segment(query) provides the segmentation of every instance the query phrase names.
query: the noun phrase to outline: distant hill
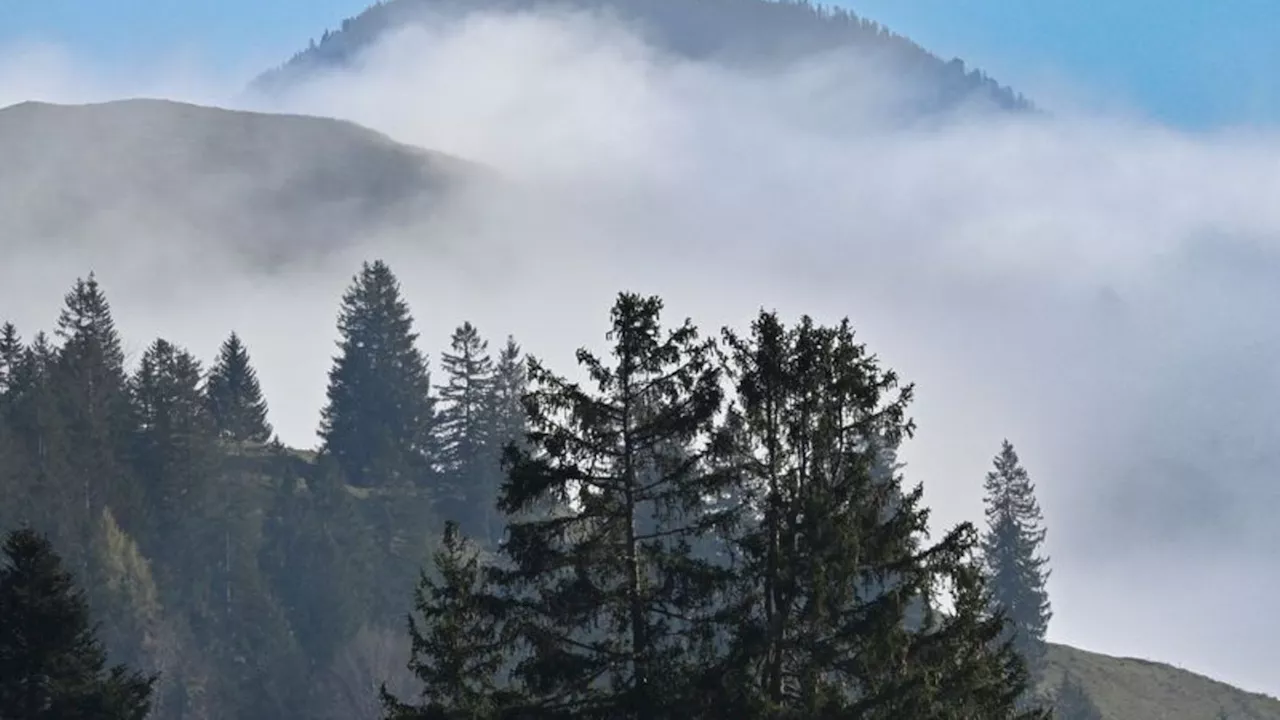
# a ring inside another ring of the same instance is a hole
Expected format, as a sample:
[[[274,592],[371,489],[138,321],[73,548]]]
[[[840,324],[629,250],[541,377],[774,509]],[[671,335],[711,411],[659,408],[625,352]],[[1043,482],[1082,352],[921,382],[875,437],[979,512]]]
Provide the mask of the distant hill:
[[[775,67],[828,52],[851,52],[867,59],[887,62],[900,82],[912,85],[914,110],[928,113],[970,104],[1008,110],[1028,110],[1031,106],[1025,98],[976,70],[967,69],[961,60],[944,61],[913,42],[851,12],[800,2],[765,0],[386,0],[343,22],[337,32],[329,32],[280,67],[259,76],[253,88],[272,94],[321,69],[345,66],[387,32],[416,24],[455,22],[472,14],[489,11],[515,12],[548,9],[567,9],[602,13],[628,23],[656,48],[690,59],[710,60],[734,66]]]
[[[346,239],[405,212],[425,210],[478,168],[449,157],[396,143],[385,136],[348,122],[316,117],[243,112],[159,100],[137,99],[86,105],[59,105],[29,102],[0,110],[0,237],[13,247],[28,242],[73,244],[124,233],[187,238],[194,242],[217,242],[241,251],[256,262],[268,264],[305,238],[310,252],[340,247]]]
[[[1076,679],[1108,720],[1215,720],[1221,716],[1234,720],[1280,720],[1280,700],[1264,695],[1251,693],[1195,673],[1152,661],[1107,656],[1061,645],[1050,645],[1046,682],[1054,688],[1066,672]]]

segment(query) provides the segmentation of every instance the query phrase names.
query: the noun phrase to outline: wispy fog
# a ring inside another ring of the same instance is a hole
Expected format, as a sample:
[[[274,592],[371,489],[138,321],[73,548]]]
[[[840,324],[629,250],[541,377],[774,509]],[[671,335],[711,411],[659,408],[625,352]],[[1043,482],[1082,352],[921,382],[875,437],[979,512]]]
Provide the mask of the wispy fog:
[[[487,164],[503,175],[420,221],[384,223],[319,256],[301,232],[283,261],[258,268],[244,252],[219,249],[217,226],[186,224],[182,202],[166,200],[163,235],[116,215],[109,232],[59,244],[57,238],[0,236],[0,311],[28,335],[53,323],[63,293],[77,275],[97,270],[133,353],[160,334],[209,358],[227,331],[239,330],[257,362],[277,428],[287,442],[311,446],[333,345],[338,297],[362,258],[385,257],[401,277],[433,360],[456,324],[471,319],[496,343],[510,331],[530,350],[567,370],[575,346],[600,340],[612,294],[628,288],[664,295],[673,318],[691,316],[707,329],[744,324],[761,306],[833,320],[848,314],[872,349],[918,387],[918,435],[905,450],[908,478],[924,481],[937,525],[981,517],[981,479],[1004,436],[1012,440],[1040,488],[1053,559],[1051,639],[1098,651],[1168,662],[1280,695],[1280,627],[1273,612],[1280,585],[1280,481],[1280,135],[1254,132],[1191,136],[1121,117],[972,115],[906,129],[883,121],[901,92],[889,68],[830,57],[759,75],[657,56],[623,29],[592,17],[488,17],[437,32],[407,31],[380,44],[352,71],[323,76],[276,101],[243,96],[183,68],[138,80],[105,77],[46,47],[0,57],[0,103],[36,97],[67,102],[139,94],[347,118],[409,143]],[[128,178],[103,191],[106,207],[146,205]]]

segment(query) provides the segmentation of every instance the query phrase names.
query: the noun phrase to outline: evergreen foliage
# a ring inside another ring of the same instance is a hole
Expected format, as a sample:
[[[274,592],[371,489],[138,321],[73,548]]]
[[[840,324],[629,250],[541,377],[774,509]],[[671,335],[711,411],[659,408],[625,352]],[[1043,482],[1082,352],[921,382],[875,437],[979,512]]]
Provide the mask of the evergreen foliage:
[[[463,324],[442,359],[447,378],[435,398],[399,286],[384,263],[365,264],[345,296],[319,454],[266,443],[265,404],[238,336],[227,338],[207,375],[193,355],[161,338],[147,347],[128,374],[105,299],[92,277],[72,288],[56,346],[41,332],[24,346],[15,329],[0,328],[4,384],[0,397],[0,522],[44,531],[86,581],[85,602],[104,623],[98,652],[161,678],[146,689],[156,720],[428,718],[1013,718],[1029,680],[974,551],[977,531],[961,525],[930,544],[920,487],[906,487],[895,452],[912,427],[905,414],[911,391],[855,342],[848,323],[823,328],[804,318],[792,328],[763,313],[746,337],[705,338],[690,321],[666,328],[660,299],[622,293],[612,309],[607,355],[578,352],[580,383],[525,357],[510,337],[492,360],[474,327]],[[459,515],[441,538],[437,516]],[[414,612],[407,634],[401,621],[411,600]],[[448,488],[462,489],[450,509]]]
[[[252,366],[247,350],[237,334],[233,332],[221,346],[218,358],[208,374],[205,395],[206,405],[220,437],[227,441],[265,443],[270,440],[273,430],[267,419],[268,410],[255,370]]]
[[[107,666],[106,654],[92,629],[87,602],[47,538],[28,529],[9,532],[3,544],[4,564],[0,568],[0,715],[10,720],[141,720],[150,712],[150,699],[155,678],[143,676],[122,666]]]
[[[982,539],[982,552],[991,581],[993,605],[1009,619],[1008,636],[1026,662],[1034,678],[1038,679],[1043,671],[1046,631],[1052,615],[1046,585],[1049,576],[1048,559],[1040,553],[1047,533],[1042,526],[1043,519],[1035,494],[1035,487],[1011,444],[1005,440],[984,483],[987,527]]]
[[[106,295],[91,272],[87,279],[78,279],[64,298],[64,307],[58,317],[56,335],[61,342],[52,370],[50,387],[55,400],[59,429],[67,440],[63,452],[69,479],[79,484],[74,491],[78,498],[65,511],[74,513],[75,521],[67,527],[79,543],[75,548],[90,548],[100,511],[109,505],[121,520],[131,524],[140,520],[143,490],[131,478],[123,458],[134,435],[122,346]],[[67,560],[82,570],[87,568],[87,554],[79,549]]]
[[[1016,717],[1007,693],[1025,687],[1024,669],[995,641],[1003,625],[975,598],[984,598],[981,573],[970,557],[976,543],[975,530],[965,523],[949,531],[940,542],[921,548],[928,521],[920,485],[904,492],[886,452],[914,430],[905,413],[913,391],[856,343],[847,320],[836,327],[818,327],[807,317],[787,329],[774,314],[762,312],[746,338],[725,332],[738,398],[734,421],[744,454],[741,502],[755,512],[733,543],[741,567],[734,624],[723,671],[738,678],[718,704],[752,717]],[[943,618],[927,608],[930,600],[949,585],[951,614]],[[924,604],[925,616],[912,618],[908,612]]]
[[[327,666],[340,646],[355,634],[364,619],[376,583],[374,571],[367,564],[374,555],[364,521],[331,464],[313,468],[284,458],[262,529],[261,563],[288,618],[288,625],[303,650],[317,667]]]
[[[514,601],[514,636],[526,654],[514,670],[524,694],[522,712],[567,713],[582,717],[645,718],[684,717],[694,659],[712,639],[714,600],[728,573],[691,554],[691,540],[723,519],[707,510],[705,498],[720,494],[732,478],[711,461],[724,446],[716,425],[724,395],[712,346],[689,321],[668,332],[661,326],[661,300],[622,293],[612,309],[611,364],[582,349],[576,356],[594,387],[588,390],[531,361],[529,367],[531,388],[525,399],[530,426],[527,450],[512,446],[508,454],[509,474],[501,492],[500,509],[512,516],[502,548],[506,564],[496,575],[501,590]]]
[[[501,539],[505,530],[504,519],[496,509],[496,503],[503,476],[501,462],[507,447],[514,444],[518,448],[525,448],[525,436],[529,429],[523,399],[528,389],[528,381],[522,349],[510,335],[498,355],[484,407],[487,437],[492,449],[485,454],[485,475],[492,484],[484,489],[486,501],[482,505],[482,527],[475,536],[495,546]]]
[[[320,434],[325,452],[334,458],[349,483],[361,487],[388,487],[421,486],[427,484],[435,458],[433,437],[435,410],[426,358],[416,347],[417,338],[407,303],[403,300],[398,280],[385,262],[364,263],[343,298],[338,322],[340,351],[329,374],[326,406],[322,412]]]
[[[16,326],[9,321],[0,326],[0,398],[6,398],[13,393],[14,374],[17,370],[22,357],[24,346]]]
[[[476,549],[469,546],[454,523],[447,521],[440,549],[433,557],[437,580],[423,573],[414,594],[414,606],[418,617],[409,615],[408,627],[411,644],[410,668],[423,687],[419,705],[405,704],[383,688],[381,693],[388,720],[426,720],[433,717],[466,720],[496,717],[507,701],[499,688],[499,673],[505,661],[505,639]]]
[[[492,506],[495,496],[498,451],[490,436],[491,424],[486,416],[494,378],[493,362],[488,353],[488,343],[482,339],[472,324],[466,323],[455,330],[451,339],[451,351],[440,354],[447,383],[439,388],[439,398],[442,404],[438,421],[438,434],[443,486],[436,497],[440,516],[458,523],[464,535],[476,535],[486,531],[485,508]]]
[[[3,411],[13,452],[7,465],[17,491],[14,502],[7,504],[6,512],[22,525],[47,529],[51,538],[68,544],[74,541],[79,519],[73,512],[68,518],[67,509],[74,508],[82,496],[71,476],[67,433],[62,423],[54,368],[56,354],[45,333],[37,333],[30,345],[24,348],[11,376],[11,383]]]
[[[529,385],[521,347],[509,335],[498,356],[491,385],[488,409],[491,424],[490,435],[497,446],[503,448],[513,442],[522,444],[528,429],[523,401]]]
[[[189,353],[159,338],[145,352],[130,384],[134,401],[136,428],[133,453],[135,471],[147,494],[147,511],[144,521],[135,526],[144,528],[145,544],[157,557],[166,571],[186,565],[180,554],[188,551],[164,541],[181,533],[195,533],[203,538],[202,557],[209,559],[207,552],[214,538],[200,534],[205,530],[204,524],[193,524],[189,513],[195,509],[206,510],[213,491],[216,458],[212,425],[204,407],[201,364]]]

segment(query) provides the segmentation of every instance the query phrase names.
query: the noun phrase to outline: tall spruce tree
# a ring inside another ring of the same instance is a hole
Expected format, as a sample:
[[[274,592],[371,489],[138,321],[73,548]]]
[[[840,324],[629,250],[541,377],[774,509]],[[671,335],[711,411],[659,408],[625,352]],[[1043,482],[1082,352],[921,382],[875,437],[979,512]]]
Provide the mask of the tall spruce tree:
[[[441,362],[447,382],[438,389],[442,405],[438,421],[440,449],[440,463],[443,475],[438,499],[440,516],[457,522],[465,536],[478,536],[486,531],[486,509],[495,503],[497,482],[494,476],[497,452],[489,435],[490,428],[485,411],[494,377],[493,363],[488,353],[488,343],[482,339],[474,326],[468,322],[456,329],[451,338],[451,351],[441,354]]]
[[[576,357],[595,389],[589,390],[529,361],[530,391],[525,397],[531,430],[527,448],[508,448],[509,475],[501,491],[501,509],[511,516],[500,569],[493,571],[498,589],[511,600],[514,615],[508,619],[520,656],[514,675],[523,695],[519,712],[555,716],[654,719],[686,717],[692,664],[709,642],[715,589],[725,573],[692,555],[690,542],[722,519],[706,509],[706,498],[721,493],[730,476],[716,471],[712,456],[723,448],[716,424],[724,396],[712,347],[688,321],[670,332],[661,326],[661,300],[622,293],[612,309],[611,365],[584,349]],[[639,526],[645,517],[655,520],[649,529]]]
[[[201,365],[190,353],[160,338],[147,349],[132,380],[138,423],[135,455],[138,471],[149,493],[148,554],[157,559],[157,574],[189,621],[196,641],[216,675],[205,689],[221,712],[244,719],[277,717],[287,709],[288,696],[301,681],[289,676],[299,668],[298,652],[277,599],[273,597],[258,565],[253,486],[257,479],[238,473],[218,450],[218,435],[207,401]]]
[[[0,527],[12,527],[18,525],[26,512],[23,494],[24,476],[30,473],[21,446],[13,428],[13,406],[21,391],[15,389],[14,375],[20,373],[19,365],[23,354],[24,346],[13,323],[5,323],[0,329],[0,497],[6,498],[6,502],[0,504]]]
[[[502,448],[513,442],[522,443],[528,430],[523,398],[528,388],[528,381],[522,348],[509,335],[498,355],[490,388],[490,394],[486,404],[491,426],[489,434],[497,447]]]
[[[496,598],[489,591],[487,578],[478,553],[461,535],[456,523],[446,522],[440,549],[434,556],[435,578],[422,573],[414,597],[415,614],[409,615],[408,626],[411,643],[411,656],[408,666],[423,687],[418,703],[406,703],[383,688],[381,694],[386,720],[480,720],[498,717],[512,700],[499,675],[507,660],[506,644]]]
[[[324,451],[337,462],[349,484],[362,487],[420,486],[429,483],[435,451],[433,439],[435,412],[426,357],[416,348],[417,337],[407,303],[403,300],[399,283],[384,261],[365,262],[343,298],[338,322],[340,351],[329,374],[327,405],[323,408],[320,432]]]
[[[101,508],[110,506],[123,526],[134,528],[140,520],[141,490],[127,470],[127,454],[132,433],[131,414],[122,346],[107,299],[94,275],[90,274],[87,279],[78,279],[67,295],[57,323],[56,335],[61,342],[53,385],[59,398],[59,408],[68,442],[67,461],[72,478],[79,483],[79,502],[63,511],[73,512],[79,548],[90,548]],[[83,569],[88,555],[81,551],[71,561]]]
[[[789,330],[773,313],[761,313],[746,339],[725,331],[737,393],[735,424],[744,454],[741,503],[753,511],[733,541],[740,581],[722,668],[723,686],[706,700],[736,717],[789,718],[832,717],[887,718],[1015,717],[1011,699],[1022,691],[1026,673],[1008,649],[994,646],[1002,626],[998,618],[987,616],[979,568],[968,559],[977,542],[973,527],[961,524],[932,545],[924,546],[928,518],[920,485],[904,492],[901,477],[886,463],[885,448],[895,448],[914,428],[905,413],[912,392],[855,341],[847,320],[836,327],[817,327],[808,317]],[[926,602],[946,583],[953,588],[951,617],[941,619]],[[911,618],[911,608],[922,608],[923,617]]]
[[[248,352],[238,335],[233,332],[221,346],[217,360],[210,370],[206,383],[205,398],[207,407],[220,437],[226,441],[264,443],[271,439],[273,431],[267,419],[268,409],[262,393],[256,371],[252,366]]]
[[[217,465],[212,422],[205,410],[202,383],[203,373],[199,363],[190,353],[163,339],[157,339],[147,348],[130,383],[137,419],[133,457],[137,475],[145,488],[148,508],[143,544],[149,554],[157,560],[166,585],[198,588],[181,574],[189,566],[207,569],[215,568],[213,549],[222,545],[209,526],[197,521],[209,513],[209,502],[213,494]],[[189,552],[194,547],[199,548],[208,562],[192,562]],[[204,543],[189,543],[193,537],[203,537]],[[187,582],[173,585],[180,577]]]
[[[1050,573],[1047,567],[1048,558],[1040,554],[1046,533],[1040,508],[1035,496],[1035,487],[1027,472],[1021,465],[1012,444],[1005,440],[984,483],[987,527],[982,538],[982,550],[992,589],[992,602],[1008,619],[1007,633],[1026,662],[1034,678],[1038,681],[1043,671],[1046,631],[1052,615],[1046,585]]]
[[[154,677],[143,676],[122,666],[107,667],[106,654],[91,627],[88,604],[47,539],[31,530],[12,531],[3,542],[4,564],[0,568],[0,672],[0,717],[13,720],[61,720],[65,719],[142,720],[149,714]]]
[[[68,508],[77,508],[83,497],[82,487],[70,470],[71,451],[56,384],[56,352],[44,333],[37,333],[31,344],[22,350],[10,376],[10,386],[3,409],[15,453],[14,460],[22,460],[16,479],[18,489],[10,498],[8,512],[19,518],[22,523],[48,533],[56,542],[69,545],[82,540],[80,518],[76,512],[68,513]]]
[[[492,449],[485,454],[486,474],[494,484],[487,491],[491,500],[483,505],[483,525],[476,537],[490,546],[497,546],[505,529],[505,524],[496,507],[496,499],[504,474],[501,463],[506,447],[513,444],[523,448],[528,427],[523,398],[529,387],[522,350],[513,337],[509,336],[499,352],[484,405],[486,435]]]
[[[16,327],[13,323],[7,322],[0,329],[0,401],[4,401],[12,392],[13,376],[21,360],[24,346]]]

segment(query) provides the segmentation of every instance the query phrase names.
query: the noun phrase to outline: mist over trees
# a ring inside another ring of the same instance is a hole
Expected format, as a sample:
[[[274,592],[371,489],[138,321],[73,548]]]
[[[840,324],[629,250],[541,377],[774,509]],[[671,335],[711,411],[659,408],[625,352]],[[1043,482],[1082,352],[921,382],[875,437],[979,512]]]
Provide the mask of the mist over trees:
[[[1049,575],[1048,558],[1041,554],[1046,535],[1041,511],[1035,495],[1035,486],[1010,442],[1005,440],[991,470],[984,479],[986,528],[981,540],[982,554],[990,581],[992,607],[1008,619],[1005,635],[1026,663],[1033,677],[1040,680],[1045,668],[1045,638],[1052,613],[1046,586]]]
[[[1022,657],[1035,658],[1000,611],[1000,585],[988,583],[989,543],[967,522],[929,541],[922,487],[906,485],[895,451],[914,429],[907,412],[913,391],[859,344],[848,322],[829,327],[763,312],[746,333],[705,334],[689,320],[670,323],[660,298],[621,293],[610,313],[607,356],[578,351],[577,381],[523,355],[511,336],[493,355],[478,328],[464,321],[441,354],[441,381],[434,385],[396,276],[384,262],[364,263],[338,305],[338,336],[317,452],[292,449],[272,440],[268,405],[245,344],[231,332],[207,370],[190,352],[161,337],[127,368],[105,292],[92,275],[73,284],[53,337],[38,332],[28,343],[11,324],[0,329],[0,487],[2,523],[48,535],[16,535],[14,551],[41,557],[71,624],[99,621],[102,658],[138,669],[111,671],[157,718],[682,717],[1040,717],[1040,710],[1023,702],[1033,682]]]

